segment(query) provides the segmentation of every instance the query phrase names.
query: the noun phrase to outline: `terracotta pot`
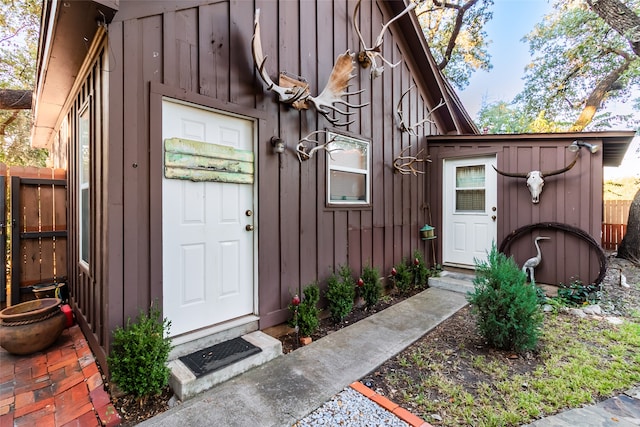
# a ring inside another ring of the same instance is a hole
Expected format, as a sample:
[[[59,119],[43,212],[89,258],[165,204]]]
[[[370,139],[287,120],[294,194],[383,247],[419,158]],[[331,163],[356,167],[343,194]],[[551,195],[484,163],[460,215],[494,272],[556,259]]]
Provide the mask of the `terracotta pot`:
[[[310,337],[300,337],[299,340],[300,344],[304,346],[311,344],[312,340],[312,338]]]
[[[22,303],[6,308],[0,312],[0,346],[12,354],[25,355],[46,349],[58,339],[65,327],[66,317],[60,309],[61,300],[56,298],[45,298]]]

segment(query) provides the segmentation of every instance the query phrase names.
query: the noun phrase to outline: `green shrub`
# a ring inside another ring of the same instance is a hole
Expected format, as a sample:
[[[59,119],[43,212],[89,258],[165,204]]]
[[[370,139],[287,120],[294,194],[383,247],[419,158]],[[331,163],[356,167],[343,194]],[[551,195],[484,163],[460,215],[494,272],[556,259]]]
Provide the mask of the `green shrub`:
[[[382,287],[378,270],[367,265],[363,268],[362,277],[364,283],[361,289],[362,296],[365,302],[367,308],[370,308],[377,304],[382,294]]]
[[[584,285],[579,279],[575,279],[568,285],[560,284],[561,287],[558,290],[558,294],[557,298],[561,300],[561,302],[567,305],[574,306],[597,303],[601,298],[601,287],[594,284]]]
[[[325,295],[327,299],[331,317],[336,323],[340,322],[352,311],[354,302],[355,292],[355,281],[352,276],[350,268],[347,265],[339,267],[338,275],[332,274],[328,280],[328,287]]]
[[[423,289],[428,287],[428,279],[430,275],[430,270],[426,266],[424,261],[423,254],[417,249],[414,253],[414,259],[411,268],[412,273],[414,282],[414,286],[418,289]]]
[[[170,327],[170,321],[161,318],[160,312],[157,308],[151,307],[149,315],[141,311],[134,324],[129,319],[125,328],[118,327],[114,332],[112,350],[107,360],[112,379],[124,392],[139,397],[159,394],[168,383],[170,371],[166,364],[171,346],[170,339],[165,337]]]
[[[488,262],[476,260],[476,276],[474,280],[474,292],[468,294],[467,298],[472,305],[473,310],[477,315],[477,325],[481,334],[491,346],[501,349],[520,351],[534,348],[540,335],[543,318],[538,302],[538,297],[535,286],[526,285],[526,276],[516,264],[512,257],[508,258],[497,250],[494,243],[488,255]]]
[[[304,296],[298,307],[297,316],[297,323],[299,334],[304,337],[311,336],[317,329],[319,325],[319,310],[318,305],[320,293],[318,284],[314,282],[306,287],[303,292]]]
[[[400,293],[401,294],[407,294],[411,289],[413,285],[413,276],[411,268],[408,265],[406,259],[403,259],[403,261],[395,266],[396,274],[394,278],[394,282],[395,286]]]

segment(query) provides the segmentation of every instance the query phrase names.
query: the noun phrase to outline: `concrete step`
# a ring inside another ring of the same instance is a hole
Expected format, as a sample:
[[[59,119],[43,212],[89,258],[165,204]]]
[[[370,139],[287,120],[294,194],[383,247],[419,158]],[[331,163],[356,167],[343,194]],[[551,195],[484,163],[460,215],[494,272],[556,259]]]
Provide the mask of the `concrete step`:
[[[209,389],[216,385],[226,381],[247,371],[268,362],[282,354],[282,346],[280,341],[260,331],[255,331],[241,337],[262,350],[262,351],[223,368],[198,377],[179,359],[171,360],[168,364],[171,371],[169,382],[172,389],[176,396],[182,401],[189,399],[201,392]]]
[[[443,271],[439,277],[431,277],[427,280],[430,287],[448,290],[465,294],[468,292],[473,292],[474,290],[473,280],[475,276],[470,274],[461,273],[455,272]]]

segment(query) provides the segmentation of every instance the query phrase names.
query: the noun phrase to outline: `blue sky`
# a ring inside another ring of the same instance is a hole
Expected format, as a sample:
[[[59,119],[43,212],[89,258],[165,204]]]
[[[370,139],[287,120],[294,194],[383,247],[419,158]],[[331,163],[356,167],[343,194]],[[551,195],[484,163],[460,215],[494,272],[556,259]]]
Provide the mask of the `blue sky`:
[[[493,69],[487,72],[481,71],[475,72],[471,78],[468,87],[458,93],[465,107],[473,119],[476,117],[484,99],[489,103],[500,101],[511,101],[524,87],[523,79],[525,67],[531,59],[527,43],[521,41],[524,36],[533,30],[534,26],[542,20],[543,16],[552,11],[552,5],[546,0],[494,0],[493,13],[493,18],[486,26],[487,37],[492,41],[489,47]],[[638,174],[638,154],[633,155],[640,146],[640,137],[636,137],[630,145],[631,147],[620,168],[605,168],[605,174],[607,178],[613,178],[619,176],[630,176]],[[618,104],[615,108],[627,108]]]
[[[467,88],[458,92],[470,116],[475,117],[482,104],[483,96],[488,102],[505,101],[511,101],[524,87],[522,79],[525,67],[530,60],[528,45],[520,40],[527,34],[541,21],[543,16],[551,11],[551,5],[545,0],[495,0],[493,8],[493,19],[486,25],[486,32],[491,43],[489,47],[493,69],[488,72],[481,71],[474,73]]]

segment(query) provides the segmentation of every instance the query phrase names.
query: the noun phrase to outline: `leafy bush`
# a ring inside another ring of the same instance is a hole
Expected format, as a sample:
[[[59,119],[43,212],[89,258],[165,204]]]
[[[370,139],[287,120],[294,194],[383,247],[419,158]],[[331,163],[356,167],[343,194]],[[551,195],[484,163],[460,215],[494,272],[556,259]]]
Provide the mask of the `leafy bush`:
[[[151,307],[149,315],[141,311],[134,324],[129,319],[125,328],[118,327],[114,332],[114,338],[112,350],[107,360],[112,379],[124,392],[139,397],[159,394],[168,383],[170,371],[166,364],[171,346],[170,339],[165,337],[170,327],[170,321],[161,318],[160,312],[157,308]]]
[[[299,334],[304,337],[311,336],[317,329],[319,325],[319,310],[318,305],[320,293],[318,284],[314,282],[306,287],[303,292],[304,297],[298,306],[297,313],[294,313],[295,325],[293,326],[298,326]]]
[[[362,296],[365,302],[367,308],[370,308],[377,304],[382,294],[382,287],[380,282],[380,278],[378,270],[367,265],[363,268],[362,277],[364,283],[361,289]]]
[[[419,289],[422,289],[428,287],[428,279],[430,275],[430,270],[426,266],[424,261],[423,254],[417,249],[414,253],[414,258],[412,266],[411,264],[411,269],[414,281],[414,286]]]
[[[332,274],[329,278],[327,291],[325,295],[328,301],[328,304],[332,319],[337,323],[341,322],[353,309],[355,293],[355,282],[352,276],[350,268],[347,265],[339,267],[338,275]]]
[[[413,285],[413,276],[411,268],[408,265],[406,259],[403,259],[403,261],[395,266],[396,273],[393,279],[394,284],[397,289],[401,294],[405,294],[409,292]]]
[[[534,348],[540,335],[543,317],[538,304],[538,296],[535,287],[526,285],[526,276],[519,268],[512,257],[508,258],[497,250],[494,243],[488,255],[488,262],[476,260],[476,276],[474,280],[474,292],[468,294],[467,298],[473,306],[473,310],[477,315],[477,325],[481,334],[491,346],[501,349],[521,351]]]
[[[564,303],[571,306],[577,306],[589,303],[597,303],[601,298],[601,287],[595,284],[583,285],[579,279],[577,279],[572,281],[569,285],[565,285],[561,284],[561,286],[558,290],[558,298]]]

